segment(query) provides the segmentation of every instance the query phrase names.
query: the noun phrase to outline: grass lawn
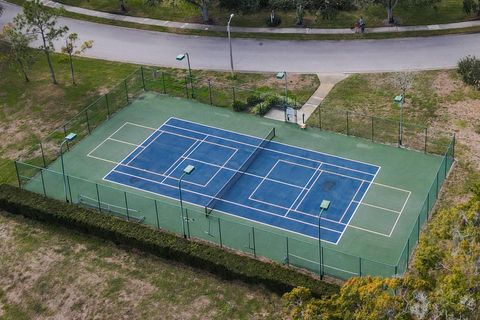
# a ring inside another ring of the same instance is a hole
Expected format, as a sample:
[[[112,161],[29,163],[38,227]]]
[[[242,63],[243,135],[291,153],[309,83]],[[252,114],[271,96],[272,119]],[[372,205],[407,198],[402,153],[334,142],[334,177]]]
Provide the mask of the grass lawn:
[[[408,8],[400,4],[394,10],[394,14],[400,25],[420,25],[457,22],[474,18],[463,12],[463,0],[442,0],[436,7],[430,6],[418,8]],[[143,0],[132,0],[127,2],[127,15],[153,18],[172,21],[180,21],[201,23],[201,17],[198,9],[193,5],[180,1],[174,7],[167,1],[154,7],[147,6]],[[317,18],[311,13],[306,13],[305,20],[307,27],[336,28],[352,27],[355,21],[361,16],[365,18],[369,27],[383,26],[387,11],[380,5],[372,5],[362,9],[340,12],[335,19],[329,20]],[[245,14],[237,13],[233,21],[233,26],[252,27],[266,27],[265,19],[270,16],[270,9],[262,9],[253,13]],[[120,13],[118,2],[105,0],[90,1],[86,0],[58,0],[60,3],[114,13]],[[226,9],[219,7],[218,3],[214,2],[210,9],[210,15],[214,24],[225,25],[228,19],[230,12]],[[278,10],[277,14],[283,19],[280,27],[295,27],[295,12]]]
[[[138,65],[110,62],[100,60],[81,58],[75,58],[77,85],[72,85],[70,80],[69,63],[64,55],[53,55],[53,64],[57,74],[58,85],[51,84],[45,56],[39,52],[36,62],[29,74],[32,82],[26,83],[20,75],[7,59],[8,47],[4,44],[0,44],[0,88],[0,134],[9,138],[0,140],[0,182],[9,183],[14,183],[16,179],[13,164],[10,160],[14,159],[60,125],[73,116],[126,77],[139,67]],[[194,71],[193,75],[204,87],[209,79],[213,84],[233,85],[265,92],[283,92],[283,83],[270,74],[239,73],[236,80],[230,80],[228,72]],[[290,94],[296,97],[298,101],[306,101],[319,85],[318,77],[314,75],[293,75],[289,76],[290,86]],[[226,99],[231,95],[231,87],[224,86],[215,90],[216,96]],[[159,69],[184,80],[185,70],[161,68]],[[216,104],[230,106],[230,102],[215,99]]]
[[[454,168],[444,190],[444,194],[440,200],[440,205],[449,205],[465,200],[469,193],[469,188],[480,181],[480,131],[477,126],[480,121],[480,91],[464,85],[456,71],[426,71],[415,73],[413,84],[411,89],[407,91],[405,107],[405,122],[427,125],[433,128],[455,132],[457,140],[456,149],[457,164]],[[322,103],[323,109],[337,109],[348,110],[398,120],[400,116],[399,107],[392,102],[394,96],[400,93],[392,83],[393,73],[385,73],[381,74],[369,74],[353,75],[337,84]]]
[[[259,286],[247,285],[239,282],[223,280],[208,273],[133,250],[121,248],[109,242],[60,228],[0,212],[0,297],[0,319],[44,319],[48,318],[69,319],[87,318],[114,319],[281,319],[282,306],[280,297]]]

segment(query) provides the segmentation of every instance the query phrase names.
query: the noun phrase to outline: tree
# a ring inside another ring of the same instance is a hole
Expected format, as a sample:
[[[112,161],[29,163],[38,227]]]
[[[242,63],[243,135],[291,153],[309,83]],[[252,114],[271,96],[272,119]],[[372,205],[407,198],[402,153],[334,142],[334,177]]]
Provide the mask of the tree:
[[[18,15],[14,18],[14,22],[20,29],[24,29],[26,33],[30,34],[36,38],[40,36],[42,41],[42,45],[39,48],[45,53],[50,71],[52,82],[57,85],[55,74],[51,60],[50,54],[54,49],[54,44],[53,42],[61,37],[68,31],[68,27],[65,26],[57,27],[57,19],[59,15],[59,10],[47,7],[41,4],[40,0],[33,0],[31,1],[26,1],[23,6],[23,12]]]
[[[32,40],[32,37],[24,33],[15,25],[10,23],[4,26],[0,39],[2,39],[9,43],[10,54],[10,58],[13,62],[20,74],[22,74],[26,82],[30,81],[27,73],[35,61],[35,56],[33,51],[29,46]]]
[[[296,14],[296,25],[304,25],[304,17],[307,10],[315,8],[316,0],[270,0],[270,5],[274,8],[280,8],[288,10],[290,9],[294,9]]]
[[[82,44],[78,50],[76,50],[77,48],[76,42],[78,39],[78,34],[74,33],[71,33],[66,39],[66,43],[65,47],[62,47],[62,52],[68,55],[69,57],[70,67],[72,79],[72,83],[76,85],[75,79],[73,61],[73,55],[79,55],[91,48],[92,48],[93,44],[93,40],[86,41]]]
[[[213,1],[214,0],[183,0],[185,1],[196,6],[199,9],[202,16],[203,22],[207,23],[210,21],[209,14],[209,8]]]
[[[394,8],[396,7],[399,2],[399,0],[373,0],[373,4],[374,3],[380,4],[384,6],[387,12],[387,21],[389,24],[393,24],[396,22],[393,13]],[[424,7],[429,6],[436,7],[434,6],[442,0],[402,0],[402,5],[406,7],[412,7],[410,8],[419,7]]]
[[[475,13],[478,16],[480,16],[480,0],[476,2],[475,0],[463,0],[463,11],[467,14]]]
[[[126,12],[126,7],[125,0],[119,0],[120,10],[122,12]]]
[[[4,9],[2,5],[0,3],[0,16],[2,16]]]

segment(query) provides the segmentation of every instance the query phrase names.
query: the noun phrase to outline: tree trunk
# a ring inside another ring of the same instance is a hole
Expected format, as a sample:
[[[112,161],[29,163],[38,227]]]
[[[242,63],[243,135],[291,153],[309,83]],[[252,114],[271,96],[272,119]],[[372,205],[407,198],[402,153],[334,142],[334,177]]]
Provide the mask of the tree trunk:
[[[53,84],[57,84],[57,83],[54,70],[51,62],[51,58],[49,52],[48,48],[47,50],[47,45],[45,37],[44,32],[42,29],[41,32],[43,43],[43,49],[46,55],[48,64],[50,71]]]
[[[206,23],[209,22],[210,18],[209,20],[208,5],[203,4],[205,5],[200,5],[200,10],[202,15],[203,21],[204,22]]]
[[[304,11],[303,5],[297,5],[296,14],[297,21],[296,24],[299,25],[303,25],[303,21]]]
[[[22,71],[25,81],[28,82],[30,81],[24,67],[23,61],[22,63],[21,59],[17,59],[17,61],[19,65],[21,71]]]
[[[393,24],[395,23],[393,15],[393,7],[388,7],[386,8],[387,12],[387,20],[389,24]]]
[[[70,67],[72,79],[72,82],[75,86],[76,82],[75,83],[74,69],[72,55],[70,54],[69,53]]]

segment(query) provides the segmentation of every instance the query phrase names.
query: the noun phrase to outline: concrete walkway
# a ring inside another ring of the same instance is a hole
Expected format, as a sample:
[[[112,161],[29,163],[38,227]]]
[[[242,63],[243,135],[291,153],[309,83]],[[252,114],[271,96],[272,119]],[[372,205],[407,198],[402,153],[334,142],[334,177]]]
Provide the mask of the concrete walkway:
[[[324,99],[337,83],[347,78],[349,75],[342,73],[333,73],[329,74],[325,73],[326,74],[319,74],[317,75],[320,81],[320,85],[317,89],[305,104],[301,108],[297,110],[297,123],[300,125],[307,121],[308,119],[321,103]],[[285,121],[285,116],[283,111],[276,109],[272,109],[264,116],[267,118],[276,120],[281,121]]]
[[[191,30],[200,30],[226,32],[226,26],[189,23],[160,20],[115,14],[98,11],[67,5],[63,5],[50,0],[41,0],[46,6],[59,8],[63,6],[66,11],[85,15],[95,17],[141,24],[148,25]],[[232,26],[231,32],[244,33],[261,33],[284,34],[351,34],[355,32],[349,28],[333,29],[311,28],[270,28],[236,27]],[[416,26],[396,26],[388,27],[366,28],[366,33],[385,33],[398,32],[423,31],[458,29],[471,27],[480,26],[480,20],[475,21],[469,21],[456,23]]]

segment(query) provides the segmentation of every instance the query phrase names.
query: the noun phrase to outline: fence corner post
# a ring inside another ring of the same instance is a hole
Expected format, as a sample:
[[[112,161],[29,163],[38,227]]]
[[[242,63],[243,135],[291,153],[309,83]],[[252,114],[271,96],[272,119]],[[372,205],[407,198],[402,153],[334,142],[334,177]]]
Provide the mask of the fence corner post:
[[[141,71],[142,81],[143,86],[143,90],[146,91],[146,87],[144,75],[144,70],[143,66],[140,67]]]

